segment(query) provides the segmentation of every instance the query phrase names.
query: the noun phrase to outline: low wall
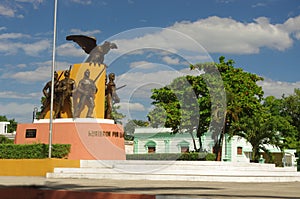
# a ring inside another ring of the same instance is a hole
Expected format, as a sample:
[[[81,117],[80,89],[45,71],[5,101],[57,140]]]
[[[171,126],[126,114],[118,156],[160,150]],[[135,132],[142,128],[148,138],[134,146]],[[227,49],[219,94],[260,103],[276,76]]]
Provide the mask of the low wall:
[[[53,172],[55,167],[79,168],[80,166],[80,160],[57,159],[56,159],[1,159],[0,162],[1,167],[0,172],[0,176],[46,176],[47,171],[48,172]]]

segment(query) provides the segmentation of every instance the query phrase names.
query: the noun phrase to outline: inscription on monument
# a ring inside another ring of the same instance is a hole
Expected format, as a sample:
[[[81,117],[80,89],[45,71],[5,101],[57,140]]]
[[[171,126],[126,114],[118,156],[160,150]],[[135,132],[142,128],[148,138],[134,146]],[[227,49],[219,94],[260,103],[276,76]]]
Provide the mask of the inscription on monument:
[[[25,138],[36,138],[36,131],[38,130],[34,129],[26,129]]]

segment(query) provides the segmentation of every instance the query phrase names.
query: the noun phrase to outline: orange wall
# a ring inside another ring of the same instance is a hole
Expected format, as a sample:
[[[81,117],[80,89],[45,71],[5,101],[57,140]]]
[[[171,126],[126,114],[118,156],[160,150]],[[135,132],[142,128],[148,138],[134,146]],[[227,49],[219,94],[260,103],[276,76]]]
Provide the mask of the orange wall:
[[[76,122],[54,123],[53,122],[52,143],[55,144],[71,144],[71,150],[69,154],[68,159],[78,159],[87,160],[91,159],[114,160],[126,160],[124,138],[124,133],[122,127],[116,124],[88,123]],[[28,124],[18,124],[17,129],[17,133],[15,139],[15,144],[49,143],[49,123],[32,123]],[[36,129],[36,138],[26,138],[26,129]],[[111,132],[109,136],[102,135],[105,131]],[[118,137],[113,136],[113,132],[118,132]]]

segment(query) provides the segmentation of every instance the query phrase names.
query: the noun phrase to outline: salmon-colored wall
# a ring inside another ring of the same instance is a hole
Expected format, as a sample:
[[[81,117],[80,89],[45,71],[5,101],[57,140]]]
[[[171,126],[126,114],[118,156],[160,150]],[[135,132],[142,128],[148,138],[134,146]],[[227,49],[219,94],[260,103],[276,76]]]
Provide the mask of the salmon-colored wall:
[[[69,154],[68,159],[77,159],[87,160],[91,159],[114,160],[125,160],[126,158],[125,154],[124,135],[123,128],[117,124],[113,124],[92,122],[53,122],[52,139],[52,144],[71,144],[71,150]],[[17,129],[15,140],[15,144],[49,143],[49,123],[30,123],[28,124],[18,124]],[[36,129],[36,138],[26,138],[26,129]],[[110,135],[104,135],[103,131],[104,132],[110,132]],[[118,135],[116,138],[116,133]]]

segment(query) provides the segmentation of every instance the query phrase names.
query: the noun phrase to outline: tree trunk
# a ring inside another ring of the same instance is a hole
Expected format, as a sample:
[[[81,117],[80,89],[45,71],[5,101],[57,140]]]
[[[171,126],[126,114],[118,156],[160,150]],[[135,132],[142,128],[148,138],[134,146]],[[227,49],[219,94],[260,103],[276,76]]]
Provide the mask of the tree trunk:
[[[218,143],[216,143],[215,147],[216,161],[221,161],[222,151],[222,143],[224,139],[225,131],[224,133],[225,129],[225,127],[223,131],[222,129],[221,135],[218,141]]]
[[[199,141],[199,151],[203,151],[203,147],[201,137],[198,137]]]
[[[259,152],[259,147],[254,145],[251,146],[253,146],[252,153],[252,161],[257,162],[255,163],[259,162],[259,157],[260,159]]]
[[[194,147],[194,150],[197,151],[197,149],[195,139],[193,133],[193,131],[189,131],[190,134],[192,138]]]

